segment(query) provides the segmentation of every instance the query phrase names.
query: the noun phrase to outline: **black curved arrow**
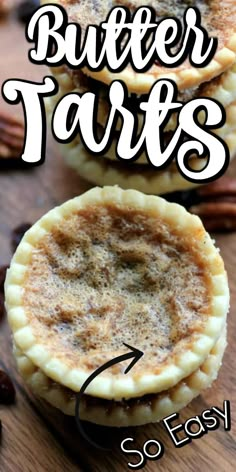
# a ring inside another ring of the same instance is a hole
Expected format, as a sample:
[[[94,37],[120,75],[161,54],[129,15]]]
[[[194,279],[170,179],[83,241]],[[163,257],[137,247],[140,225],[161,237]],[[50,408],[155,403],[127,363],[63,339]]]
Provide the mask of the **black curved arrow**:
[[[76,400],[75,415],[77,427],[81,435],[91,444],[95,447],[104,450],[109,450],[93,441],[86,433],[83,428],[80,418],[79,413],[79,409],[82,396],[88,386],[93,380],[96,377],[102,372],[110,367],[115,364],[129,359],[133,359],[129,366],[125,369],[124,374],[127,374],[133,367],[139,359],[143,356],[143,352],[125,343],[123,343],[126,347],[130,349],[130,352],[119,356],[107,362],[92,373],[84,383],[81,388],[79,393],[76,396]]]

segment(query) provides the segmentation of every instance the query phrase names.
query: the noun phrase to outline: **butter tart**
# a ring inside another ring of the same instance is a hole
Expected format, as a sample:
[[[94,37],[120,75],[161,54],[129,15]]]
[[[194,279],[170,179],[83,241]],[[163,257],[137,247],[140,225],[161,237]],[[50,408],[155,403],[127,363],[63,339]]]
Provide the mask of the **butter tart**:
[[[7,314],[15,343],[25,356],[49,378],[65,387],[77,392],[91,373],[106,362],[126,352],[126,343],[142,351],[144,355],[125,376],[124,372],[127,362],[117,363],[96,377],[88,387],[86,393],[95,397],[111,400],[129,399],[166,390],[176,385],[199,368],[207,357],[219,338],[225,324],[229,303],[229,292],[227,278],[222,259],[198,217],[192,215],[179,205],[167,202],[160,197],[148,196],[134,190],[123,190],[116,186],[93,189],[50,211],[27,231],[17,249],[7,273],[5,288]]]
[[[99,71],[93,71],[84,66],[83,70],[86,74],[104,83],[109,84],[116,79],[123,80],[128,87],[129,91],[136,93],[145,93],[150,90],[155,81],[162,78],[168,78],[173,80],[177,83],[179,90],[190,88],[210,80],[223,72],[233,64],[236,58],[236,5],[235,0],[211,0],[207,1],[199,0],[172,1],[168,0],[153,0],[145,2],[145,6],[151,6],[156,12],[156,21],[160,20],[166,17],[174,17],[182,21],[184,13],[187,7],[197,7],[201,13],[201,22],[210,36],[217,37],[218,41],[218,45],[217,50],[213,58],[207,66],[198,68],[191,66],[188,59],[178,66],[170,68],[164,67],[155,62],[145,73],[139,72],[135,72],[130,65],[126,66],[121,72],[110,72],[106,67]],[[105,20],[110,10],[115,7],[120,6],[127,7],[132,14],[139,7],[144,6],[143,2],[139,0],[125,1],[104,0],[100,2],[95,2],[92,0],[57,0],[52,3],[57,3],[66,9],[69,21],[75,23],[79,23],[81,27],[83,36],[86,30],[89,25],[98,25]],[[51,3],[46,0],[41,3]]]

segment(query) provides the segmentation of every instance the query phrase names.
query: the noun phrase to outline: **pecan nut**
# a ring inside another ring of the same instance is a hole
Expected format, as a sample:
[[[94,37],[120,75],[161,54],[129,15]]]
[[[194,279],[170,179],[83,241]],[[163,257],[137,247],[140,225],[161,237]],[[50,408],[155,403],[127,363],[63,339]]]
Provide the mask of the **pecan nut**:
[[[200,217],[203,223],[206,230],[210,232],[213,231],[217,232],[224,231],[231,231],[236,230],[236,199],[235,202],[226,202],[222,201],[208,202],[204,202],[194,206],[190,207],[190,212]]]
[[[0,18],[6,16],[11,11],[14,6],[14,4],[13,0],[0,0]]]
[[[24,142],[24,134],[25,136],[24,127],[24,123],[22,119],[13,115],[5,113],[1,111],[0,114],[0,158],[18,158],[21,154],[23,148]]]
[[[200,187],[197,192],[199,200],[197,204],[191,206],[188,210],[192,213],[198,215],[201,219],[207,231],[212,232],[236,231],[236,179],[224,175],[223,177],[208,185]]]
[[[205,199],[222,196],[235,196],[236,199],[236,179],[228,176],[223,176],[217,180],[207,185],[202,186],[197,189],[197,192],[199,196]]]

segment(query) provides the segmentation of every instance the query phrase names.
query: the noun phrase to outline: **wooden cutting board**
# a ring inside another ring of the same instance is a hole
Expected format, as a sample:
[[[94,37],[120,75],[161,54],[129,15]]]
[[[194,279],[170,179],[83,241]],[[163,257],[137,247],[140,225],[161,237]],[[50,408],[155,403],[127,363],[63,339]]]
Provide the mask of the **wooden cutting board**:
[[[0,447],[0,472],[69,472],[78,471],[117,472],[129,470],[127,465],[128,461],[135,462],[135,456],[125,456],[120,450],[120,441],[128,436],[134,438],[136,448],[141,449],[147,439],[160,439],[165,447],[165,453],[160,461],[147,462],[145,471],[150,472],[157,470],[168,472],[176,471],[228,472],[236,470],[236,372],[235,368],[236,348],[235,338],[236,320],[234,310],[236,303],[236,233],[217,236],[216,240],[226,264],[231,290],[231,309],[228,325],[228,346],[220,374],[213,387],[200,396],[179,414],[181,423],[214,405],[222,408],[223,401],[227,399],[231,401],[232,423],[231,431],[225,432],[222,426],[217,430],[210,433],[180,449],[175,448],[162,424],[157,424],[134,428],[120,429],[105,428],[89,425],[87,430],[91,436],[104,444],[111,444],[112,451],[106,453],[96,450],[82,439],[75,428],[74,420],[65,416],[33,398],[18,375],[11,353],[12,345],[6,320],[0,324],[0,368],[7,370],[15,383],[17,394],[17,403],[11,407],[0,407],[0,415],[3,425],[2,439]],[[10,234],[12,229],[23,222],[34,222],[47,211],[56,205],[84,191],[90,187],[65,166],[58,153],[54,141],[48,140],[46,161],[42,166],[27,171],[11,170],[0,170],[0,264],[8,264],[11,256],[10,243]],[[13,19],[0,23],[0,85],[4,79],[16,77],[40,81],[43,75],[48,72],[44,68],[30,64],[27,58],[28,45],[24,37],[24,28]],[[236,160],[230,168],[230,173],[236,175]],[[1,99],[0,107],[9,108]]]

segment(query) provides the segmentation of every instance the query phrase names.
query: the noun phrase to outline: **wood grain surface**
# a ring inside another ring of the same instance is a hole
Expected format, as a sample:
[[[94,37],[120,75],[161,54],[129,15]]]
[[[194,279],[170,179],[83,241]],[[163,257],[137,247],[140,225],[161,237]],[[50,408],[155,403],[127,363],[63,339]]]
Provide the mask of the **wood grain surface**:
[[[111,445],[113,451],[105,453],[95,449],[84,441],[79,435],[72,418],[68,418],[37,400],[30,394],[17,373],[11,352],[11,340],[6,320],[0,324],[0,368],[7,370],[14,381],[17,393],[17,403],[11,407],[0,407],[0,417],[3,424],[2,439],[0,447],[0,472],[66,472],[70,471],[117,472],[129,470],[127,464],[129,460],[135,461],[135,456],[124,456],[120,450],[120,441],[127,437],[133,437],[138,448],[142,448],[143,443],[148,439],[160,439],[165,447],[165,453],[160,461],[148,461],[144,471],[151,472],[157,470],[168,472],[176,471],[229,472],[236,470],[236,424],[235,420],[236,410],[236,371],[235,367],[236,351],[235,335],[236,323],[235,313],[236,297],[236,233],[225,235],[219,235],[216,239],[227,267],[231,291],[231,310],[228,323],[228,346],[218,379],[211,388],[196,399],[179,414],[181,422],[200,413],[205,409],[214,405],[222,408],[223,401],[227,399],[231,401],[232,425],[231,431],[225,432],[222,425],[218,430],[210,432],[201,438],[180,449],[175,448],[162,424],[149,425],[144,427],[121,429],[103,428],[90,425],[86,425],[89,434],[104,444]],[[54,143],[49,137],[47,145],[47,156],[44,165],[30,170],[0,170],[0,264],[8,264],[11,256],[10,235],[12,229],[23,222],[33,222],[54,206],[88,189],[89,184],[81,180],[69,169],[64,165]],[[24,37],[24,28],[13,19],[0,23],[0,84],[7,78],[20,77],[33,80],[40,80],[47,71],[41,67],[30,64],[27,58],[28,45]],[[231,166],[230,172],[236,176],[236,160]],[[1,98],[0,107],[9,108]]]

